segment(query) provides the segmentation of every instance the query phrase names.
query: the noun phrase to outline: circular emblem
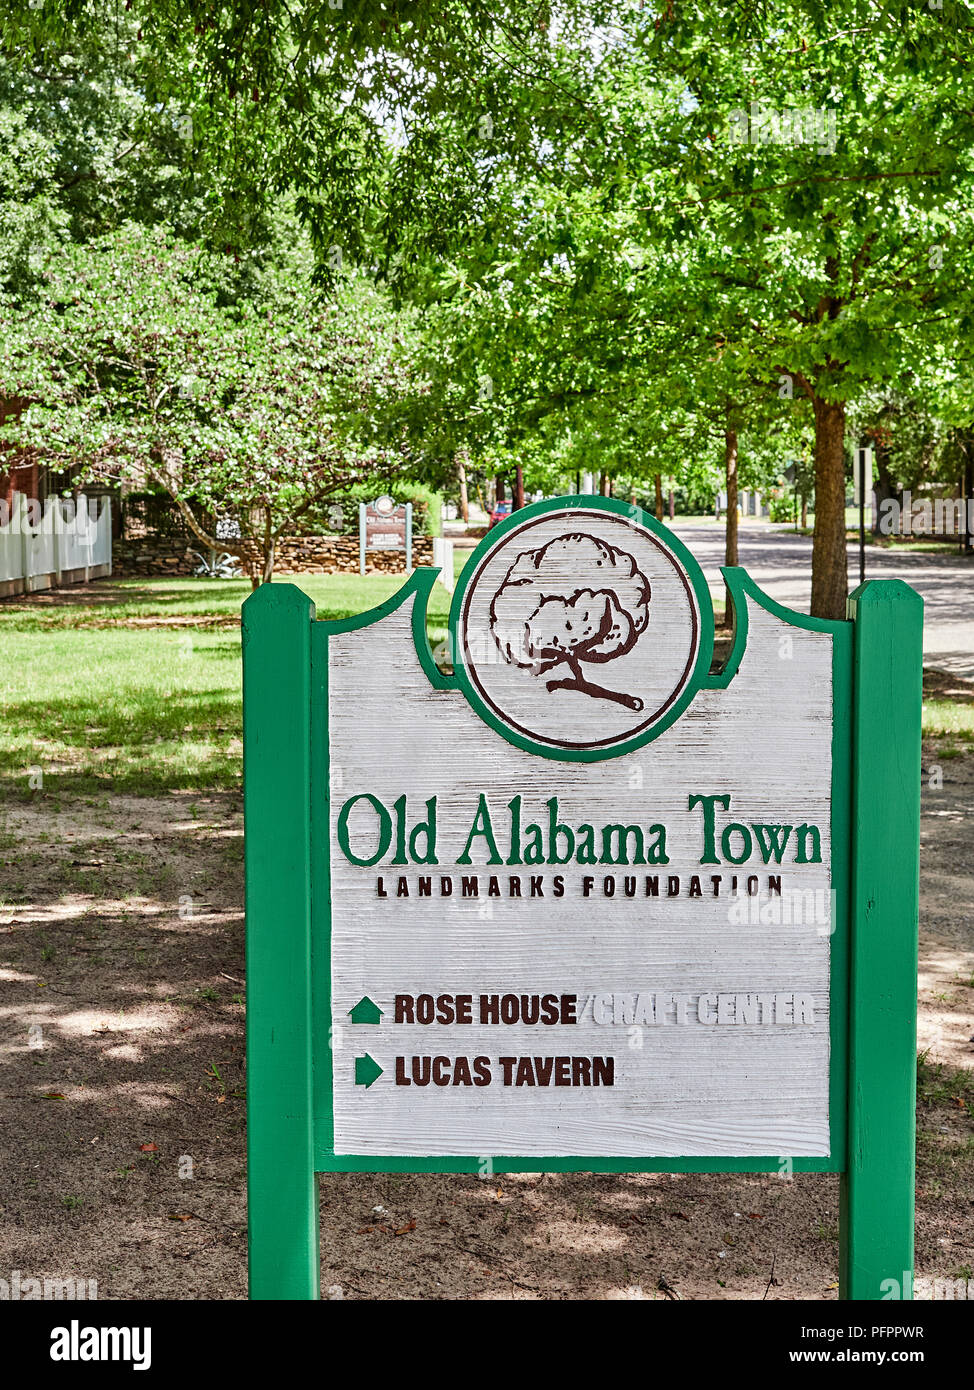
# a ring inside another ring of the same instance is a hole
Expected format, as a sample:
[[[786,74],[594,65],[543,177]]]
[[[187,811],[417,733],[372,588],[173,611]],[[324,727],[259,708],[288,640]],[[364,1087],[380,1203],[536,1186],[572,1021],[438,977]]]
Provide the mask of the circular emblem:
[[[469,699],[499,731],[514,742],[552,756],[592,758],[612,756],[661,732],[685,707],[709,664],[712,647],[712,611],[702,573],[683,546],[638,509],[609,501],[557,499],[522,510],[497,529],[472,559],[454,605],[456,673]]]

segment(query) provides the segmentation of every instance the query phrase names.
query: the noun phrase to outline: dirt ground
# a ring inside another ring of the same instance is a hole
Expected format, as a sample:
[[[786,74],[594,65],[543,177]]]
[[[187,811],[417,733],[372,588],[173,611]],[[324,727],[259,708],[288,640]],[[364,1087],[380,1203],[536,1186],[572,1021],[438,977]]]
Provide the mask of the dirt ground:
[[[0,807],[0,1093],[4,1141],[0,1153],[0,1277],[96,1280],[99,1299],[235,1299],[246,1294],[244,1127],[242,814],[238,795],[72,798],[40,792]],[[838,1179],[830,1175],[547,1175],[499,1177],[323,1176],[321,1180],[322,1286],[326,1296],[350,1299],[835,1299],[837,1284]],[[917,1229],[918,1292],[936,1296],[937,1280],[966,1281],[974,1264],[974,1019],[974,755],[947,756],[928,747],[924,759],[920,1002],[921,1089]]]

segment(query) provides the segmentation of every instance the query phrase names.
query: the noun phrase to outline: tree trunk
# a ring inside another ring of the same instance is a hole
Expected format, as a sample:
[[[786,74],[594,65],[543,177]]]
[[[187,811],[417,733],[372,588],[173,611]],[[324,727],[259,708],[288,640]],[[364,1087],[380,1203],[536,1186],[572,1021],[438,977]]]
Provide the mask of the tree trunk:
[[[811,616],[836,620],[845,619],[848,582],[845,518],[844,430],[846,402],[828,403],[816,395],[813,399],[815,423],[815,520],[813,538]]]
[[[670,489],[668,492],[668,508],[669,518],[672,523],[675,519],[675,497],[674,490]]]
[[[738,562],[738,438],[736,430],[728,427],[725,431],[725,470],[726,492],[725,537],[725,566],[737,566]],[[724,627],[731,627],[733,607],[730,589],[725,584],[725,608]]]
[[[523,508],[525,504],[523,474],[522,466],[517,464],[515,474],[515,482],[513,506],[513,510],[519,510]]]
[[[874,486],[876,505],[872,531],[877,535],[881,534],[880,530],[882,503],[893,499],[902,504],[902,492],[897,486],[890,467],[890,448],[884,437],[882,441],[873,433],[872,438],[876,463],[876,478]]]
[[[495,492],[497,504],[506,500],[505,483],[502,475],[498,474],[495,477]]]
[[[661,475],[658,472],[655,476],[655,514],[657,521],[662,522],[664,513],[663,510],[663,496]]]
[[[807,529],[808,521],[808,499],[803,495],[801,498],[801,515],[800,523],[802,530]]]
[[[603,471],[600,475],[599,491],[600,495],[605,497],[609,495],[609,482],[607,473]]]
[[[164,477],[150,468],[149,475],[153,480],[165,487],[190,531],[206,548],[214,550],[224,550],[244,562],[246,553],[246,549],[243,538],[236,543],[232,540],[219,540],[200,524],[188,504],[176,494]]]
[[[462,519],[465,524],[469,522],[469,504],[465,460],[462,452],[458,452],[455,459],[459,488],[460,514]]]
[[[264,534],[264,542],[262,548],[262,568],[261,583],[271,583],[276,555],[276,537],[272,528],[272,519],[270,509],[267,509]]]

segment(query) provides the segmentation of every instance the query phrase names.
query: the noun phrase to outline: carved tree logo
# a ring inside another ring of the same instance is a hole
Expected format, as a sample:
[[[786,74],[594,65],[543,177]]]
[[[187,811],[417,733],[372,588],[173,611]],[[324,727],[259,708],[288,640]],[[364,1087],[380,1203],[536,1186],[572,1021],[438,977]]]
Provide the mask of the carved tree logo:
[[[631,651],[649,623],[650,582],[638,567],[633,556],[587,533],[562,534],[535,550],[519,554],[489,607],[491,632],[505,661],[539,676],[565,666],[571,675],[546,681],[547,690],[575,690],[595,698],[606,699],[638,712],[643,709],[643,699],[591,683],[582,672],[582,663],[603,664]]]

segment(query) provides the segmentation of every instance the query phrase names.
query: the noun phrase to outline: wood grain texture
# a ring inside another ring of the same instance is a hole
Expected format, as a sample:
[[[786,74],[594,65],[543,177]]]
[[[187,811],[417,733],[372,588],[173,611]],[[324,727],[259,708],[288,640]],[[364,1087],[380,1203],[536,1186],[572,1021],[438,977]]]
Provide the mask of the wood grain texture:
[[[317,1180],[314,1171],[313,1148],[310,862],[310,633],[315,607],[296,587],[264,585],[243,606],[246,894],[248,1181],[249,1286],[251,1299],[316,1299],[319,1295]]]
[[[432,689],[411,644],[411,601],[371,626],[329,636],[332,883],[331,949],[335,1152],[361,1155],[824,1156],[829,1153],[830,800],[832,769],[832,635],[793,627],[748,598],[748,648],[727,690],[700,690],[678,722],[634,754],[592,763],[552,761],[511,746],[474,714],[461,691]],[[520,993],[633,994],[638,991],[800,993],[814,998],[814,1022],[808,1026],[661,1024],[633,1034],[628,1026],[598,1025],[589,1011],[573,1027],[394,1025],[391,1010],[396,993]],[[556,794],[563,823],[667,825],[669,864],[657,867],[456,867],[482,791],[502,827],[510,798],[521,795],[524,821],[544,821],[546,799]],[[499,1056],[614,1056],[617,1078],[613,1087],[399,1087],[393,1081],[396,1056],[487,1055],[496,1073]],[[344,800],[368,792],[389,806],[405,792],[410,823],[423,817],[426,799],[437,796],[439,866],[354,866],[336,848],[337,819]],[[717,820],[821,826],[822,864],[795,865],[790,846],[781,865],[700,866],[702,812],[687,807],[693,793],[731,795],[731,811]],[[820,909],[814,922],[733,921],[731,895],[687,897],[688,877],[733,874],[761,876],[760,910],[777,911],[764,890],[768,872],[780,873],[783,892],[809,892]],[[457,898],[461,874],[487,877],[564,876],[563,898]],[[581,896],[582,877],[677,875],[685,889],[673,898]],[[347,1012],[366,995],[386,1012],[380,1025],[352,1026]],[[453,898],[415,896],[419,874],[454,879]],[[368,1089],[354,1084],[354,1059],[368,1051],[384,1072]],[[401,874],[411,889],[408,899],[392,896]],[[391,896],[375,895],[380,873]]]
[[[902,581],[871,581],[856,589],[849,600],[855,629],[854,784],[854,837],[851,945],[849,1099],[849,1163],[841,1185],[840,1296],[852,1299],[911,1299],[914,1238],[916,1034],[923,600]]]
[[[688,683],[701,641],[700,608],[688,575],[666,543],[631,516],[565,511],[544,515],[522,525],[488,551],[465,586],[458,628],[458,647],[471,680],[489,708],[514,730],[543,744],[573,748],[612,747],[657,721]],[[609,595],[611,618],[587,674],[591,683],[609,694],[599,697],[571,687],[566,662],[556,660],[604,606]],[[549,657],[532,659],[531,653],[545,647],[546,638],[558,645],[546,647]]]

